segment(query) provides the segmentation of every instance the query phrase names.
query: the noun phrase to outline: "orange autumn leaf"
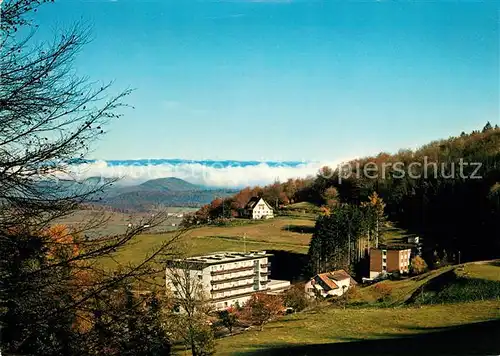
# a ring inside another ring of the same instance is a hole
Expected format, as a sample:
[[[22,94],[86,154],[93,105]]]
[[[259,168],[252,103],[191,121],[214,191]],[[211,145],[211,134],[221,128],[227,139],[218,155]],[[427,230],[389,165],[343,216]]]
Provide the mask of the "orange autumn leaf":
[[[49,246],[48,256],[54,259],[61,258],[59,259],[75,257],[79,254],[79,250],[73,236],[65,225],[59,224],[51,227],[45,232],[45,236],[51,238],[52,241],[49,242]]]

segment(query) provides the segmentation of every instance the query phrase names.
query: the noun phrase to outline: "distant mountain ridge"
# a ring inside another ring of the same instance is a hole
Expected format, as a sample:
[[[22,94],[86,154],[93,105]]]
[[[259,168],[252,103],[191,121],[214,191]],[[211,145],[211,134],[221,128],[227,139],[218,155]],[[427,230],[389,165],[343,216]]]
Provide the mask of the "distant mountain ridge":
[[[115,189],[110,192],[112,195],[116,195],[128,193],[147,192],[172,192],[193,191],[197,191],[206,190],[206,188],[202,186],[193,184],[179,178],[171,177],[161,178],[149,180],[137,185],[116,187]]]
[[[166,178],[161,178],[157,179],[149,180],[139,185],[139,187],[144,188],[150,190],[160,190],[179,191],[183,191],[202,190],[205,188],[202,186],[193,184],[179,178],[171,177]]]
[[[229,196],[235,193],[236,189],[212,189],[199,185],[193,184],[179,178],[172,177],[162,178],[149,180],[138,185],[111,187],[105,191],[105,195],[96,203],[117,209],[145,211],[161,206],[198,207],[209,203],[216,198]]]
[[[39,182],[39,189],[46,190],[47,194],[54,194],[60,197],[70,197],[77,194],[84,195],[102,187],[102,190],[89,196],[91,204],[108,207],[119,210],[146,211],[160,207],[200,207],[211,202],[218,197],[227,197],[236,193],[237,189],[210,188],[190,183],[184,180],[173,177],[154,179],[138,184],[125,186],[111,178],[95,177],[90,177],[81,181],[69,180],[48,180]]]

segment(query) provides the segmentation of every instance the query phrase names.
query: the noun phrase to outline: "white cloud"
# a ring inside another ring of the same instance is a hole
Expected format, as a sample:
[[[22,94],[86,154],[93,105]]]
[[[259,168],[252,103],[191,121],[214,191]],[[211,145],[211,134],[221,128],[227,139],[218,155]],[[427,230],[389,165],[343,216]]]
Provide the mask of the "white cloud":
[[[320,168],[326,165],[336,167],[339,162],[312,162],[297,164],[272,164],[264,163],[249,165],[242,162],[236,162],[226,167],[222,162],[196,163],[187,162],[156,164],[111,165],[104,161],[95,162],[78,165],[72,167],[75,176],[81,179],[92,177],[105,177],[122,178],[123,182],[130,184],[143,182],[147,180],[168,177],[175,177],[183,179],[192,183],[215,187],[238,187],[268,184],[273,182],[277,179],[284,181],[289,178],[305,177],[316,174]]]

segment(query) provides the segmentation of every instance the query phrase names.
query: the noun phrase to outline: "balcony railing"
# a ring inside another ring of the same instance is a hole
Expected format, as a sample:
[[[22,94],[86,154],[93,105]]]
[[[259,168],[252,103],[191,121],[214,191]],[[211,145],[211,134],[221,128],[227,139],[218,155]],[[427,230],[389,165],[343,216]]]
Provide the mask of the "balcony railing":
[[[215,298],[211,298],[212,302],[215,302],[223,300],[229,300],[237,298],[239,298],[252,295],[260,291],[251,291],[253,292],[248,292],[221,297]]]
[[[248,279],[255,279],[253,278],[257,275],[253,274],[249,274],[247,275],[236,277],[223,279],[217,280],[211,280],[210,284],[211,283],[213,285],[221,284],[225,283],[238,281]]]
[[[245,271],[254,270],[254,266],[245,266],[247,267],[242,267],[230,269],[226,269],[214,271],[211,271],[211,275],[220,275],[225,274],[238,272]]]
[[[213,294],[230,290],[235,290],[240,289],[247,288],[254,285],[253,281],[252,283],[248,283],[246,284],[229,287],[221,289],[212,289],[211,292]]]

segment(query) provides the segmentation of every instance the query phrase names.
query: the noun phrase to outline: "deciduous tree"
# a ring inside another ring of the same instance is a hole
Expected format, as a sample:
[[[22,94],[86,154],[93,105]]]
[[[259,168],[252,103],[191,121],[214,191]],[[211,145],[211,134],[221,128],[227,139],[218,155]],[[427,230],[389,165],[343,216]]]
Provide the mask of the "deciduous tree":
[[[125,280],[144,278],[156,272],[155,262],[163,254],[168,255],[171,248],[180,235],[176,234],[138,264],[122,266],[120,272],[110,273],[95,262],[99,259],[111,257],[143,230],[144,225],[154,226],[164,220],[161,213],[114,236],[89,236],[85,232],[106,222],[105,213],[102,218],[80,224],[77,232],[55,225],[57,220],[70,214],[83,205],[99,199],[101,194],[113,181],[84,184],[73,178],[72,165],[83,162],[93,143],[103,135],[108,122],[119,118],[127,106],[124,100],[131,91],[126,90],[112,96],[110,83],[100,84],[90,81],[73,66],[76,56],[89,39],[89,29],[76,25],[55,35],[52,40],[44,42],[40,36],[35,43],[36,19],[34,12],[48,0],[6,0],[1,4],[0,39],[0,193],[0,319],[2,333],[0,348],[4,354],[54,355],[84,353],[99,347],[86,343],[86,349],[81,348],[82,334],[96,326],[92,320],[84,328],[79,321],[87,316],[89,304],[110,291]],[[112,333],[113,329],[106,325],[100,325]]]
[[[230,334],[232,335],[233,329],[236,324],[238,320],[238,314],[236,310],[232,307],[230,307],[217,313],[219,319],[222,325],[227,328]]]
[[[256,294],[252,295],[251,299],[247,302],[243,308],[242,312],[244,317],[262,330],[264,324],[270,321],[279,315],[283,313],[284,310],[282,298],[280,296],[272,295],[261,293]]]
[[[209,300],[210,296],[206,295],[202,280],[200,280],[198,272],[187,262],[176,260],[167,261],[167,288],[173,291],[174,302],[179,308],[179,313],[174,317],[175,323],[173,326],[176,334],[185,344],[190,349],[193,356],[201,356],[210,355],[215,352],[215,347],[213,331],[210,327],[211,323],[208,315],[212,310]]]

